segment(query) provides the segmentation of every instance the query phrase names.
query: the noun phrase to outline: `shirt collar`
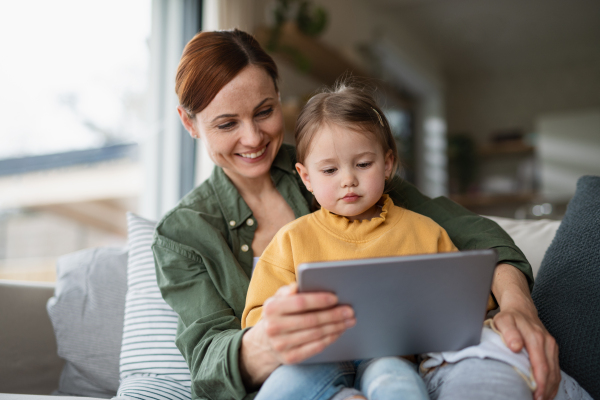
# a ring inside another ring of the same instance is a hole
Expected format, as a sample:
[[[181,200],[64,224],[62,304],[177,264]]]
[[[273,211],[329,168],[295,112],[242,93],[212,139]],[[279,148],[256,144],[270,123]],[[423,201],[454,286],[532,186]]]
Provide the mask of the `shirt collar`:
[[[230,229],[234,229],[238,227],[252,216],[252,212],[233,183],[225,173],[221,167],[215,166],[209,179],[214,189],[215,194],[218,200],[224,216]],[[293,174],[293,158],[289,150],[290,146],[282,145],[279,150],[271,166],[271,175],[276,185],[279,180],[275,171],[277,169],[289,174]]]

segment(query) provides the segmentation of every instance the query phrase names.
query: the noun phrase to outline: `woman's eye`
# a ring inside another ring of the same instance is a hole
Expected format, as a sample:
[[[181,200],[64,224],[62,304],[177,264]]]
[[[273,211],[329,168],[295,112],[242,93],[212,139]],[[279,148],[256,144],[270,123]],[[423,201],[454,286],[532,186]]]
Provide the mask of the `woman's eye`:
[[[366,168],[370,166],[371,164],[372,166],[372,162],[363,162],[365,163],[360,163],[356,165],[360,168]]]
[[[271,107],[268,108],[268,109],[261,111],[256,114],[257,117],[264,117],[268,116],[273,112],[273,108]]]
[[[217,126],[218,129],[223,130],[227,130],[233,128],[235,126],[235,122],[226,122],[228,123],[222,124]]]
[[[323,170],[323,173],[327,175],[330,175],[334,173],[337,169],[335,168],[329,168],[331,169],[327,169]]]

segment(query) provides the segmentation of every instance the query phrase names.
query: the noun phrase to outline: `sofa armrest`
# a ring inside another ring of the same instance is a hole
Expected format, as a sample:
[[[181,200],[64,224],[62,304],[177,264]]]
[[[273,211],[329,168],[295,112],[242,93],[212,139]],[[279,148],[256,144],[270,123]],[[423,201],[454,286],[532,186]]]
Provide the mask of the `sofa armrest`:
[[[59,377],[64,363],[58,356],[54,331],[46,310],[47,300],[54,295],[54,285],[45,283],[20,282],[0,280],[0,338],[0,393],[45,394],[49,394],[58,388]]]

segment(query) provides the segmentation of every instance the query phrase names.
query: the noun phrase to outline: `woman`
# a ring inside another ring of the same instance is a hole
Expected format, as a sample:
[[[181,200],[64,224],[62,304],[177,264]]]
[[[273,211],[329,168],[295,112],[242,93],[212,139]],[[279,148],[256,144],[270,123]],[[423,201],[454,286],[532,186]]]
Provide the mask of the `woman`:
[[[335,296],[327,293],[297,294],[295,286],[284,287],[265,303],[262,320],[251,329],[240,330],[240,322],[253,263],[253,256],[259,256],[278,230],[287,223],[310,212],[312,197],[294,171],[295,153],[291,146],[283,145],[283,123],[277,83],[277,69],[273,61],[247,33],[236,31],[204,32],[197,35],[186,46],[177,72],[176,89],[180,102],[178,110],[182,122],[191,135],[202,140],[217,167],[207,181],[191,192],[158,223],[153,248],[157,265],[157,277],[163,296],[180,317],[176,343],[191,369],[193,397],[224,399],[251,397],[281,364],[297,363],[321,351],[355,323],[352,308],[337,305]],[[534,399],[552,399],[556,393],[560,379],[557,345],[539,320],[529,292],[533,282],[531,267],[507,234],[491,221],[468,212],[445,198],[429,199],[408,183],[400,181],[390,195],[395,203],[432,218],[445,229],[459,249],[495,248],[500,254],[492,289],[501,310],[494,320],[512,351],[527,347],[538,386]],[[531,393],[515,393],[507,371],[487,360],[466,360],[442,367],[424,377],[434,398],[442,392],[458,398],[485,398],[481,391],[505,398],[531,398]]]

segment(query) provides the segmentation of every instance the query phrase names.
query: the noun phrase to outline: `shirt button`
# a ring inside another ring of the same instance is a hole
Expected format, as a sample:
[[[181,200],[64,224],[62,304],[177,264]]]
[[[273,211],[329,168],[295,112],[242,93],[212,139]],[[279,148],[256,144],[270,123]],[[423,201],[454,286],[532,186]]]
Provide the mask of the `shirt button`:
[[[249,250],[249,246],[245,244],[241,246],[241,250],[244,252],[247,252]]]
[[[254,224],[254,220],[251,218],[249,218],[246,222],[248,226],[253,226]]]
[[[236,222],[233,220],[232,219],[229,223],[230,226],[235,226]]]

